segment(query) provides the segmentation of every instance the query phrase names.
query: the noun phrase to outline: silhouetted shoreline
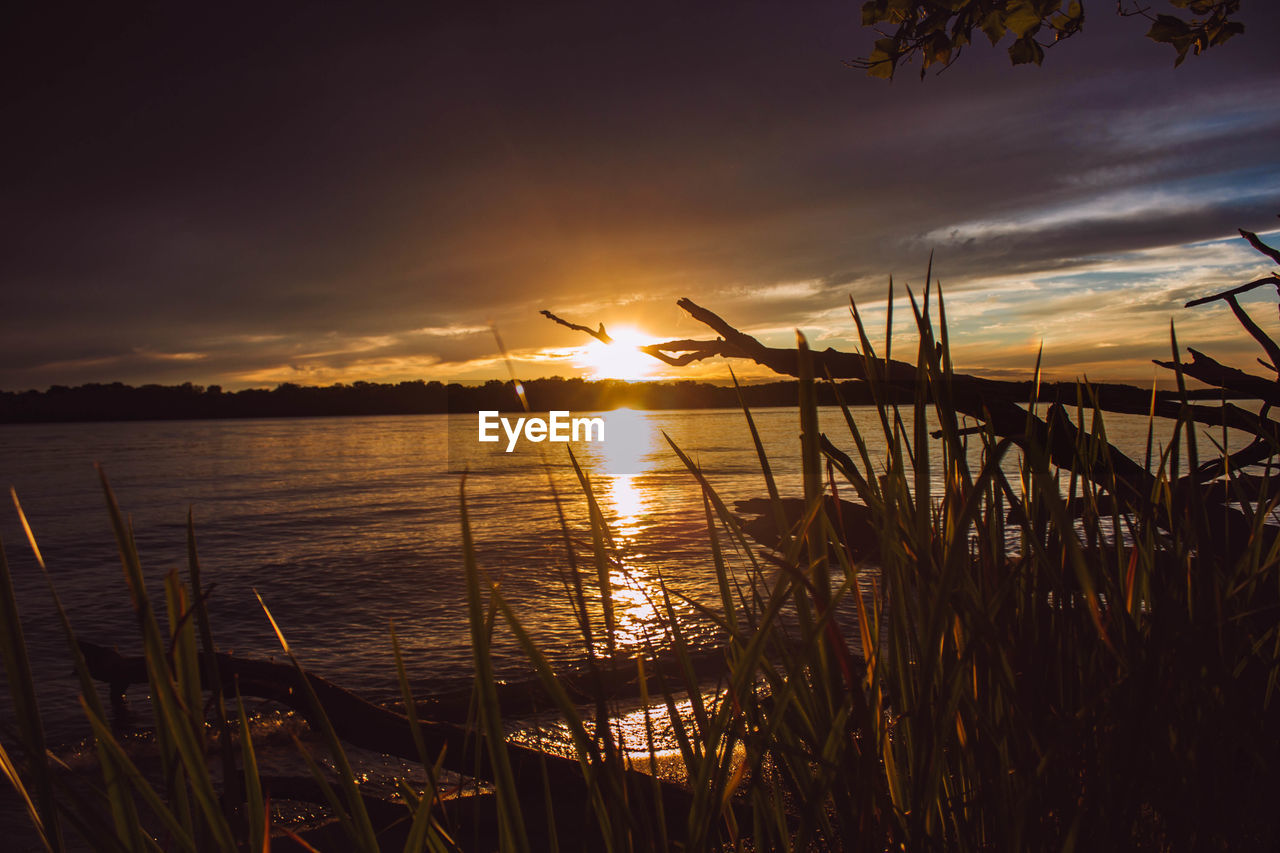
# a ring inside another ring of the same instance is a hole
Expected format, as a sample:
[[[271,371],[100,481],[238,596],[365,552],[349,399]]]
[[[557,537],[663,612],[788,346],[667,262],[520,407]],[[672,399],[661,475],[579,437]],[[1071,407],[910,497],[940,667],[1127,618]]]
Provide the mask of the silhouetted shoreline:
[[[359,382],[321,387],[283,384],[273,389],[249,389],[232,392],[187,383],[175,386],[147,385],[136,387],[118,383],[52,387],[46,391],[0,392],[0,423],[14,423],[300,417],[467,413],[483,410],[517,411],[523,409],[511,382],[494,380],[481,385],[419,381],[390,384]],[[698,409],[739,407],[738,393],[733,387],[693,381],[635,382],[550,378],[525,381],[523,385],[531,411],[593,411],[627,407],[642,409]],[[792,380],[742,386],[742,398],[752,407],[795,406],[798,400],[797,383]],[[851,405],[872,403],[864,384],[850,382],[841,384],[841,397]],[[830,386],[820,390],[825,405],[837,402]]]
[[[354,416],[471,413],[486,410],[513,412],[524,410],[511,381],[492,380],[476,385],[418,380],[393,383],[358,382],[318,387],[284,383],[272,389],[247,389],[229,392],[216,385],[132,386],[121,383],[54,386],[45,391],[0,392],[0,423],[30,423]],[[790,380],[742,385],[740,394],[733,386],[694,381],[634,382],[553,377],[523,381],[529,411],[602,411],[625,407],[646,410],[715,409],[749,407],[792,407],[798,404],[798,383]],[[838,383],[822,382],[817,385],[818,405],[875,405],[875,400],[866,382],[851,380]],[[955,377],[957,387],[967,382],[984,383],[1007,399],[1029,401],[1033,387],[1032,382],[991,382],[973,377]],[[1074,405],[1078,389],[1075,382],[1047,382],[1040,385],[1040,400],[1060,399]],[[1145,403],[1151,390],[1115,383],[1091,384],[1095,391],[1140,396]],[[889,403],[912,403],[914,392],[901,384],[896,389],[881,387]],[[1187,394],[1192,400],[1221,398],[1221,390],[1196,388]],[[1158,397],[1173,399],[1175,392],[1159,391]]]

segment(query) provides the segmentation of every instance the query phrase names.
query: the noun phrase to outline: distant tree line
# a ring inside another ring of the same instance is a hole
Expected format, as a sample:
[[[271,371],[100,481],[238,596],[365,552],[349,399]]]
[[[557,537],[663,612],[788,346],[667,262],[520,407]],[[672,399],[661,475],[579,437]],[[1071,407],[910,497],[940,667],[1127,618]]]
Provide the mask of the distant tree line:
[[[418,380],[393,383],[358,382],[320,387],[283,383],[272,389],[251,389],[229,392],[216,385],[205,387],[189,383],[171,386],[151,384],[136,387],[120,383],[53,386],[46,391],[0,392],[0,423],[134,420],[343,416],[477,412],[481,410],[517,411],[523,408],[511,381],[492,380],[478,386]],[[572,411],[606,410],[625,406],[640,409],[736,408],[740,404],[734,387],[693,381],[655,382],[593,381],[557,377],[524,381],[523,386],[531,411],[567,410]],[[797,405],[797,384],[790,380],[742,386],[743,399],[753,407]],[[848,404],[866,404],[872,402],[861,383],[842,383],[839,394]],[[821,388],[823,404],[837,403],[832,387]]]

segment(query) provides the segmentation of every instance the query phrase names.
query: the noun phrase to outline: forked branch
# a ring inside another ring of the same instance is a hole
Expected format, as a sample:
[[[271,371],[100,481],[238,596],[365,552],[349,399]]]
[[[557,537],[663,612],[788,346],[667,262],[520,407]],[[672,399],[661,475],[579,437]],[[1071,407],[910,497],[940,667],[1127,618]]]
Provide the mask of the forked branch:
[[[1254,249],[1269,257],[1278,264],[1280,264],[1280,251],[1266,244],[1259,238],[1257,234],[1243,229],[1238,229],[1241,236],[1249,242]]]
[[[587,326],[572,323],[559,317],[548,310],[541,310],[541,314],[556,323],[575,331],[583,332],[605,344],[612,344],[614,341],[607,333],[602,322],[598,325],[598,329],[594,330]]]

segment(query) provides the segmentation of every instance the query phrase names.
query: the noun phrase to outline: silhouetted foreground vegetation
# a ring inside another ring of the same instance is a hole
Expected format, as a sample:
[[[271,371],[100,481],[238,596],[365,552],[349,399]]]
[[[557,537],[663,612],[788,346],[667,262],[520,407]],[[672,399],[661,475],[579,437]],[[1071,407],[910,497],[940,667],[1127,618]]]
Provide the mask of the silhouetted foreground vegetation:
[[[269,789],[325,804],[334,821],[304,842],[330,850],[963,850],[1271,850],[1280,845],[1280,738],[1280,540],[1275,523],[1280,447],[1269,412],[1218,406],[1217,425],[1254,426],[1244,447],[1209,446],[1199,427],[1215,415],[1182,394],[1187,375],[1268,404],[1280,391],[1277,379],[1227,370],[1200,352],[1185,366],[1172,343],[1179,401],[1150,399],[1149,452],[1139,461],[1109,444],[1098,394],[1082,383],[1075,402],[1019,407],[952,372],[941,297],[927,288],[911,305],[919,335],[914,365],[878,357],[854,307],[862,355],[768,348],[688,300],[680,303],[721,335],[717,340],[668,342],[667,352],[729,352],[798,376],[803,496],[782,497],[746,406],[768,500],[752,508],[774,518],[773,526],[743,525],[680,447],[670,447],[703,489],[710,560],[686,571],[712,573],[721,597],[713,618],[725,637],[722,674],[712,687],[701,679],[666,582],[658,581],[654,635],[667,637],[677,666],[658,667],[655,654],[621,655],[613,600],[621,558],[589,475],[574,460],[590,530],[571,530],[562,512],[562,575],[582,636],[588,693],[572,694],[478,561],[462,482],[461,530],[475,681],[466,724],[422,719],[392,632],[404,712],[375,708],[302,669],[275,620],[270,620],[289,665],[236,660],[217,653],[203,602],[208,592],[190,532],[188,576],[167,575],[163,613],[151,600],[129,526],[107,488],[107,504],[139,623],[141,654],[118,660],[80,643],[65,617],[62,626],[95,736],[102,786],[88,794],[70,787],[48,754],[7,565],[0,559],[0,644],[16,714],[20,764],[0,749],[0,771],[19,793],[46,847],[60,850],[67,831],[98,849],[262,850],[274,831]],[[494,631],[511,631],[574,745],[570,757],[550,756],[509,742],[490,654]],[[312,775],[283,782],[259,774],[242,692],[274,697],[305,715],[321,747],[297,746]],[[107,723],[94,677],[118,684],[146,679],[154,711],[158,766],[145,773]],[[819,371],[858,371],[877,405],[884,457],[875,457],[846,406],[847,435],[818,431]],[[371,796],[348,760],[344,742],[415,758],[426,772],[424,785],[395,779],[396,796]],[[619,666],[634,667],[647,735],[640,744],[623,742],[613,678]],[[1201,301],[1224,301],[1277,366],[1280,349],[1238,306],[1239,292],[1280,282],[1271,276]],[[678,779],[660,778],[653,714],[665,708],[677,746]],[[445,766],[488,784],[467,798],[440,781]],[[861,561],[853,538],[874,537],[875,566]],[[1154,425],[1167,411],[1174,437],[1162,444]],[[859,520],[841,518],[850,497],[862,507]],[[750,541],[750,530],[769,540],[763,552]],[[910,389],[910,405],[890,402]]]

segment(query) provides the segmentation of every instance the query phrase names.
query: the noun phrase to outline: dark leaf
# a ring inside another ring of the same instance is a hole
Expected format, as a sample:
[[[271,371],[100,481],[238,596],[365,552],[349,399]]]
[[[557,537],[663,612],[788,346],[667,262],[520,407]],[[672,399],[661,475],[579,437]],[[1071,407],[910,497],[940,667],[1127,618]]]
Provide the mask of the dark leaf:
[[[1029,0],[1022,0],[1019,4],[1013,7],[1004,18],[1004,25],[1006,29],[1014,33],[1020,39],[1034,32],[1039,26],[1042,20],[1042,16]]]
[[[1007,31],[1004,21],[1003,15],[998,11],[992,9],[983,19],[980,25],[980,29],[985,33],[994,46],[1002,39]]]
[[[1177,39],[1186,37],[1190,31],[1189,25],[1180,19],[1169,15],[1158,15],[1147,33],[1147,37],[1155,41],[1165,43],[1174,43]]]
[[[1032,64],[1041,65],[1044,55],[1044,50],[1032,37],[1017,39],[1008,50],[1013,65]]]

